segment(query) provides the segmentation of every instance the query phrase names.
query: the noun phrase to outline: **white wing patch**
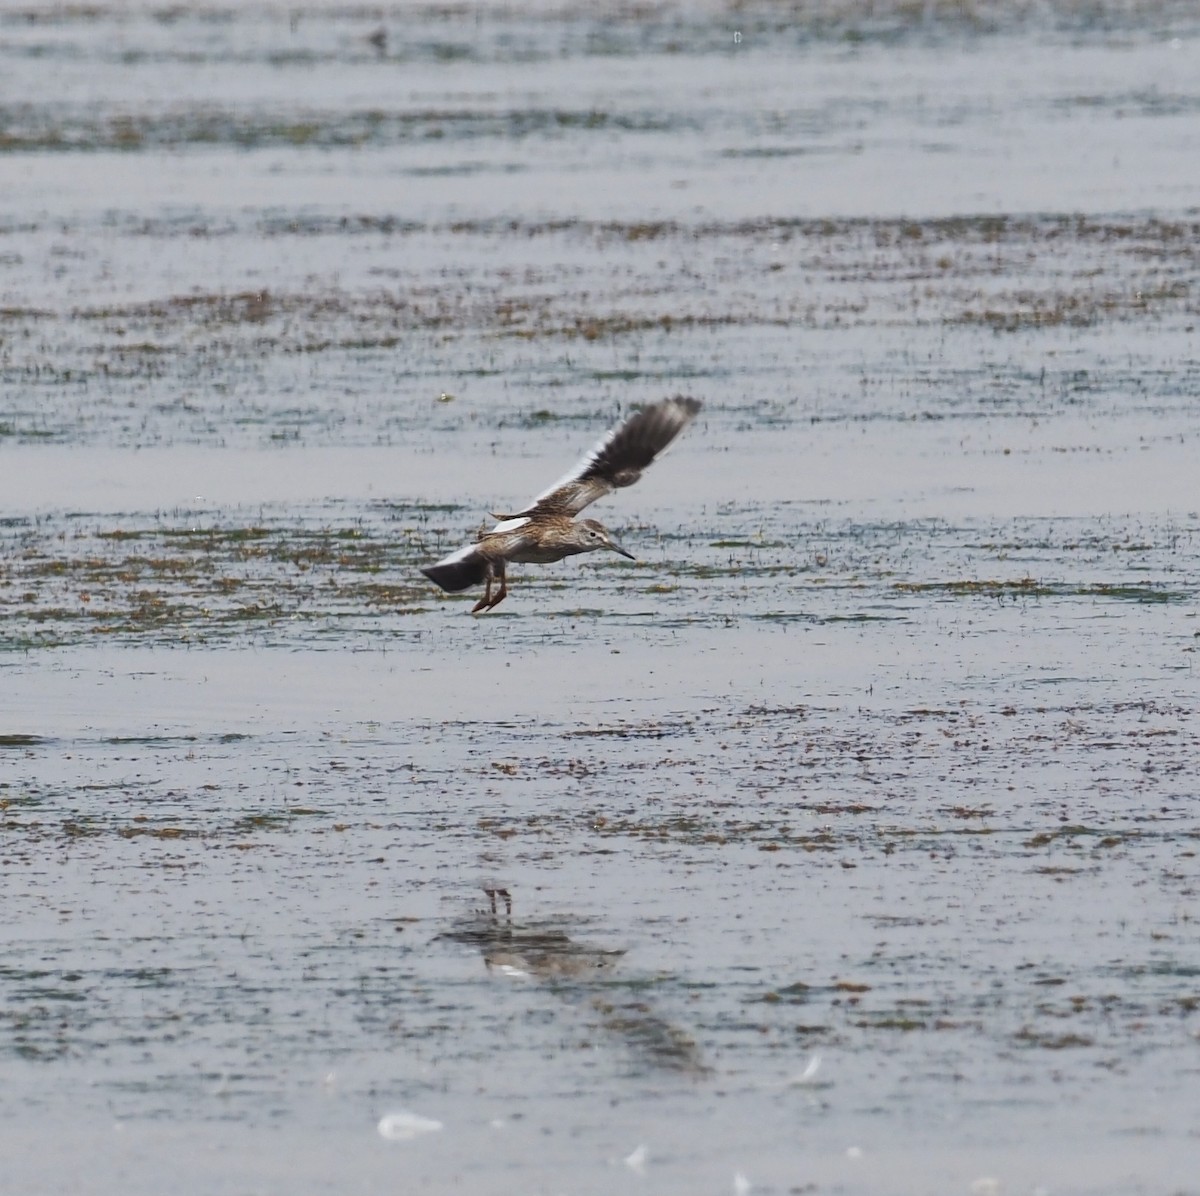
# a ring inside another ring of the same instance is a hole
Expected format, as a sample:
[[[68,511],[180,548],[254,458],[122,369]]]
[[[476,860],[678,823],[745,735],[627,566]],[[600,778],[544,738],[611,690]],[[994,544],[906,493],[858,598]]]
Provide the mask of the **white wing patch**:
[[[464,561],[473,555],[476,551],[477,545],[473,543],[464,546],[447,556],[439,560],[434,567],[438,568],[449,565],[457,564]]]
[[[517,517],[499,521],[491,530],[491,534],[503,533],[515,531],[530,523],[530,517]]]

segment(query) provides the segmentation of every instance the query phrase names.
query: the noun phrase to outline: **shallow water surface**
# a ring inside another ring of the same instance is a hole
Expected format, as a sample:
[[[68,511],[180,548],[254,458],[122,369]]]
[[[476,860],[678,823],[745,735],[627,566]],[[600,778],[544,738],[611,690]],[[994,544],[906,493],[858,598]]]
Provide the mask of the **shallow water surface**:
[[[854,4],[776,7],[644,6],[603,22],[584,9],[533,4],[472,9],[27,7],[0,9],[0,614],[0,889],[8,927],[0,969],[0,1188],[19,1192],[528,1192],[1153,1193],[1196,1189],[1200,1015],[1197,622],[1197,214],[1185,165],[1196,158],[1200,30],[1187,4]],[[706,405],[669,457],[594,511],[634,553],[514,569],[506,603],[473,620],[474,594],[443,596],[417,570],[547,484],[633,405],[685,391]]]

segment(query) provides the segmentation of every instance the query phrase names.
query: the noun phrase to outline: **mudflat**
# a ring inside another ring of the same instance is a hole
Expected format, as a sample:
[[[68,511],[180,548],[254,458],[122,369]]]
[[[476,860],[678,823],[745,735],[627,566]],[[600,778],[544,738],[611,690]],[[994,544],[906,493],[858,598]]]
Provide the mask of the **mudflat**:
[[[1197,947],[1200,360],[1196,330],[1200,227],[1191,177],[1200,108],[1200,20],[1182,3],[830,3],[813,6],[555,6],[4,6],[0,18],[0,887],[0,1187],[16,1192],[522,1192],[1153,1193],[1196,1190],[1200,951]],[[505,605],[472,619],[475,594],[444,596],[418,570],[545,487],[630,408],[681,392],[703,400],[701,416],[644,479],[592,509],[638,560],[606,554],[511,570]]]

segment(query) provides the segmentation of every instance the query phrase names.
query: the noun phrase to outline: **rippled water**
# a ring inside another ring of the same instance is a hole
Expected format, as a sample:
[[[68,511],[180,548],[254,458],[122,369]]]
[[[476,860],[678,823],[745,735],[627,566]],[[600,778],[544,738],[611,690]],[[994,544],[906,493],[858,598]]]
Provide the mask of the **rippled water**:
[[[7,1191],[956,1192],[1143,1193],[1194,1189],[1200,990],[1197,918],[1197,282],[1198,22],[1187,4],[829,3],[807,6],[488,7],[0,7],[0,885],[8,932],[0,970],[0,1187]],[[542,488],[632,406],[681,391],[704,400],[702,416],[645,480],[594,509],[636,554],[517,568],[506,604],[478,620],[417,569]]]

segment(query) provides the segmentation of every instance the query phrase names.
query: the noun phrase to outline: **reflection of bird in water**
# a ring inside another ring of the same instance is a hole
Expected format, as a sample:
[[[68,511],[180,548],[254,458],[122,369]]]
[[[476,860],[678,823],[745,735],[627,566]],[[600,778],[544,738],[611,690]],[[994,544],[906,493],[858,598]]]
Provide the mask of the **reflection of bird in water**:
[[[511,918],[512,910],[512,900],[510,891],[506,888],[500,887],[485,887],[483,891],[489,899],[491,913],[494,918],[497,914],[497,897],[502,898],[505,904],[505,916]]]
[[[624,954],[624,950],[592,948],[574,941],[561,929],[512,923],[512,896],[506,888],[485,888],[491,910],[461,923],[444,936],[460,942],[468,942],[480,948],[487,968],[500,970],[509,975],[521,974],[544,980],[567,977],[586,977],[610,968],[614,962]],[[505,914],[502,919],[497,913],[497,898],[504,902]]]
[[[523,974],[545,981],[564,979],[589,979],[608,971],[625,952],[621,950],[590,948],[574,942],[563,931],[543,930],[522,933],[497,942],[482,953],[487,968],[501,970],[510,975]]]
[[[655,1013],[647,998],[651,987],[644,979],[622,982],[615,976],[615,967],[625,950],[590,947],[571,938],[559,925],[513,923],[511,896],[506,888],[485,888],[492,909],[460,922],[440,937],[478,947],[488,970],[510,978],[536,980],[562,999],[577,1005],[581,996],[604,1030],[618,1038],[638,1058],[649,1065],[700,1074],[707,1071],[695,1042],[683,1029]],[[504,901],[507,911],[503,917],[497,915],[497,897]]]
[[[569,474],[515,513],[493,515],[499,521],[490,531],[482,530],[475,541],[421,571],[446,592],[458,592],[483,583],[486,591],[471,613],[494,608],[507,596],[506,567],[509,562],[548,564],[574,555],[606,549],[635,560],[597,520],[574,518],[593,502],[616,489],[633,485],[645,470],[687,426],[702,407],[698,399],[677,396],[638,411],[609,433]],[[493,595],[493,582],[499,586]]]

